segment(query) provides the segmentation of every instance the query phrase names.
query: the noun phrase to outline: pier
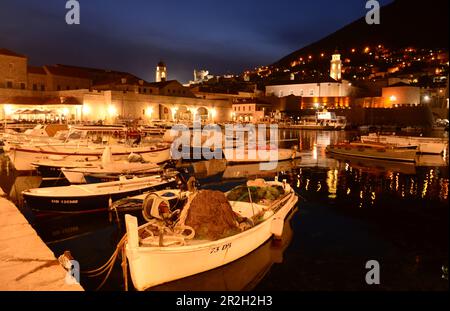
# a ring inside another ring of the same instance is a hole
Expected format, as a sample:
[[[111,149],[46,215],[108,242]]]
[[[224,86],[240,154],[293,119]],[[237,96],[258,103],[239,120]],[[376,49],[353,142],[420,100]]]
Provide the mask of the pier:
[[[3,197],[4,194],[0,188],[0,291],[83,291],[83,288],[78,284],[67,284],[65,281],[66,271],[61,265],[53,253],[40,238],[32,227],[14,204]]]

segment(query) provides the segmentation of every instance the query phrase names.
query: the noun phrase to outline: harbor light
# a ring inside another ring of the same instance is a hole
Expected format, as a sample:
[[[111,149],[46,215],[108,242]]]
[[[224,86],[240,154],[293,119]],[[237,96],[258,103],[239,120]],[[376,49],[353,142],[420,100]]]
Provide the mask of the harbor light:
[[[152,107],[148,107],[145,112],[146,116],[150,118],[152,117],[153,113],[153,109]]]
[[[91,108],[87,105],[83,105],[82,111],[84,115],[86,115],[90,114],[91,110]]]
[[[13,109],[11,105],[5,105],[4,108],[5,116],[9,116],[13,114]]]
[[[111,106],[108,107],[108,112],[110,116],[115,116],[117,115],[117,111],[116,107],[115,107],[111,105]]]

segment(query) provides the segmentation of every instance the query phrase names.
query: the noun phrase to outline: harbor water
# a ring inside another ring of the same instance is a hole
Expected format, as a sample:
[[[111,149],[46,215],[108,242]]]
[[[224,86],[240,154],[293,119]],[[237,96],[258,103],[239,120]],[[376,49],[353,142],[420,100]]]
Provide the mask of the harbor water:
[[[156,287],[150,290],[292,290],[296,291],[339,290],[448,290],[448,278],[443,268],[448,267],[448,215],[448,188],[449,184],[448,157],[422,155],[416,164],[342,157],[331,157],[324,152],[327,145],[351,139],[361,133],[346,131],[306,131],[280,130],[283,147],[289,148],[296,145],[302,157],[299,161],[279,163],[277,168],[271,171],[261,171],[258,164],[238,165],[227,165],[221,160],[180,163],[176,166],[185,178],[194,176],[202,188],[226,191],[252,178],[285,179],[292,185],[299,196],[297,207],[287,220],[281,240],[270,240],[248,255],[232,263],[214,270]],[[105,213],[66,215],[36,215],[25,206],[20,192],[30,188],[63,185],[64,181],[44,180],[35,173],[18,174],[11,166],[7,157],[0,154],[0,187],[19,208],[51,250],[58,256],[68,249],[79,263],[82,270],[89,270],[103,265],[114,251],[117,243],[124,234],[123,215],[116,216]],[[101,290],[123,290],[122,270],[118,261],[111,275]],[[370,260],[377,260],[380,265],[380,285],[367,285],[366,280],[366,263]],[[81,274],[81,284],[85,290],[95,290],[103,278],[90,278]]]

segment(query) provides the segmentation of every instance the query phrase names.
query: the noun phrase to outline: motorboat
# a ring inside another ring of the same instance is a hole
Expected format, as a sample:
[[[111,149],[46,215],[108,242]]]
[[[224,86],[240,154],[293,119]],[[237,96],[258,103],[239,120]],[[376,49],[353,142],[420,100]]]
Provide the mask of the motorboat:
[[[351,143],[345,142],[332,145],[326,146],[326,152],[332,154],[337,154],[367,158],[378,159],[383,159],[387,160],[396,161],[415,162],[416,158],[417,150],[417,146],[400,147],[395,145],[379,143],[349,142]]]
[[[427,154],[443,154],[446,149],[448,145],[448,138],[419,137],[411,136],[384,135],[379,135],[375,133],[370,133],[369,135],[361,136],[361,142],[376,142],[392,144],[398,146],[404,147],[411,146],[417,146],[417,152]]]

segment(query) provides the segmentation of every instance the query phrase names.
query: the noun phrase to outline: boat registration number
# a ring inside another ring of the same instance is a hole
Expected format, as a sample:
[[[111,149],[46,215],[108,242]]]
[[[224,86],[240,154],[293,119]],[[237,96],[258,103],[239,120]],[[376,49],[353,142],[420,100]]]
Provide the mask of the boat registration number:
[[[78,200],[51,200],[51,203],[54,204],[78,204]]]
[[[211,254],[217,253],[219,252],[229,250],[227,249],[231,248],[232,243],[230,242],[231,243],[224,244],[224,245],[211,248],[210,253]]]

